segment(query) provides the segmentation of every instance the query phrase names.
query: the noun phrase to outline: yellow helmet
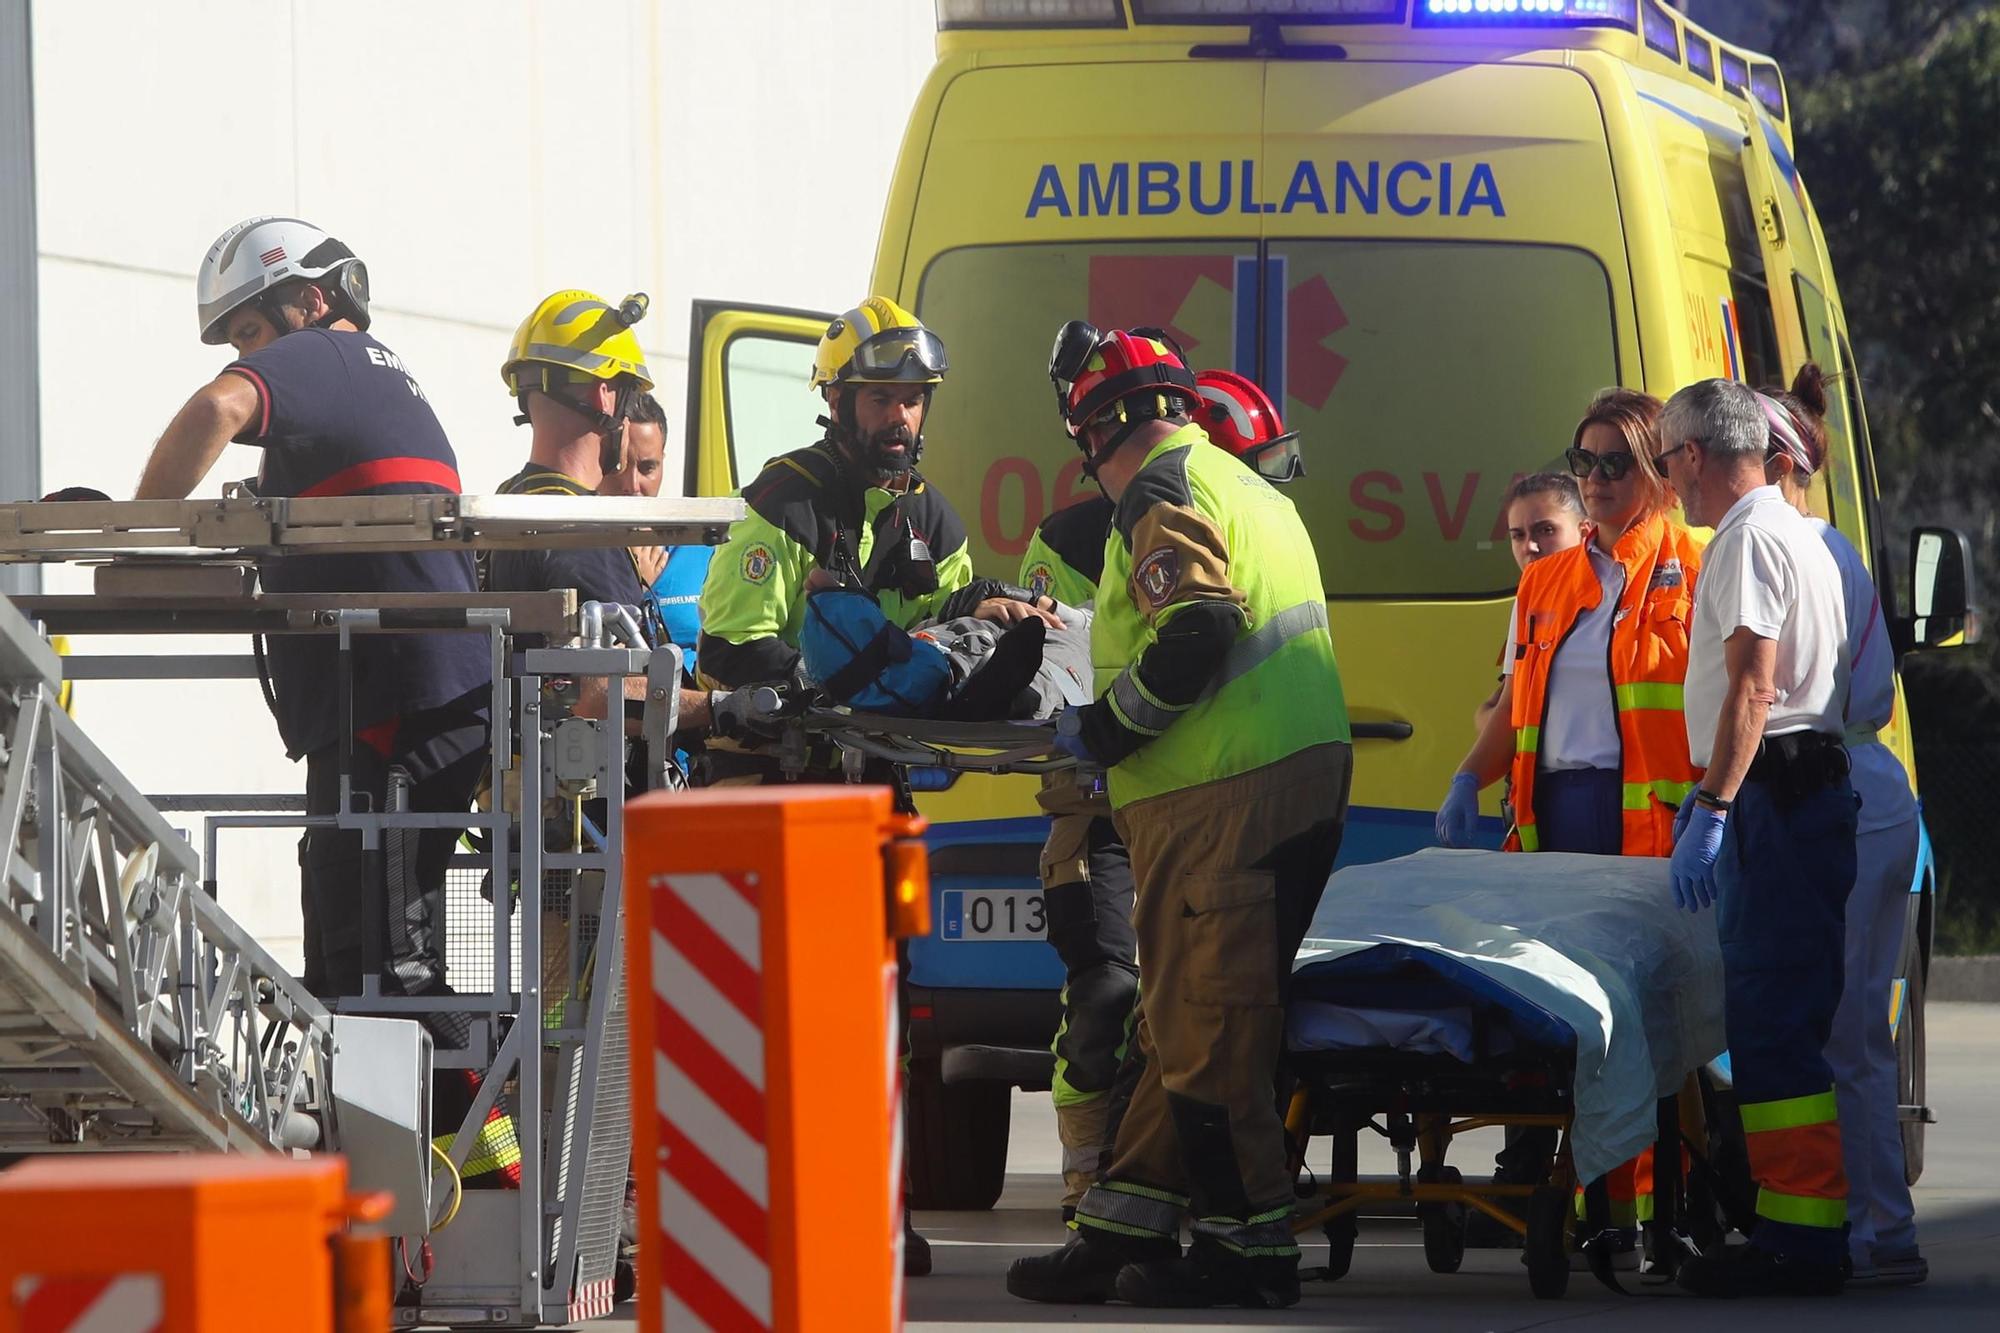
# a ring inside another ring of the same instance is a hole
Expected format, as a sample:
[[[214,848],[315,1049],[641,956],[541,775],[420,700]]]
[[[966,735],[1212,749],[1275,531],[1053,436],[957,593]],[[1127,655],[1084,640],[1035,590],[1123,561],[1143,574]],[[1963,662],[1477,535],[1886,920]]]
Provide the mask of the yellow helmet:
[[[640,344],[631,327],[645,315],[649,299],[642,293],[632,294],[615,308],[590,291],[568,290],[554,293],[543,300],[517,329],[501,373],[510,393],[518,397],[533,389],[547,392],[551,384],[632,377],[641,389],[654,387]]]
[[[938,384],[949,367],[943,343],[913,314],[886,297],[872,296],[832,321],[818,344],[810,384],[816,390],[851,381]]]

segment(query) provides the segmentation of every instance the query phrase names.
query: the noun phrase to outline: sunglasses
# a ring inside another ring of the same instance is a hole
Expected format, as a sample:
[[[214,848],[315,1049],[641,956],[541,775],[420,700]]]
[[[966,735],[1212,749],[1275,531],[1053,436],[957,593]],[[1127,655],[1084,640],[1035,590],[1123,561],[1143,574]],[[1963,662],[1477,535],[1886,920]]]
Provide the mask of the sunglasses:
[[[1655,465],[1663,472],[1666,461],[1673,456],[1686,450],[1693,441],[1682,441],[1682,443],[1664,451],[1655,456],[1654,461]]]
[[[1573,447],[1565,451],[1564,457],[1572,475],[1579,479],[1587,479],[1594,471],[1604,480],[1614,482],[1623,480],[1635,467],[1635,455],[1630,451],[1619,451],[1600,454],[1578,447]]]

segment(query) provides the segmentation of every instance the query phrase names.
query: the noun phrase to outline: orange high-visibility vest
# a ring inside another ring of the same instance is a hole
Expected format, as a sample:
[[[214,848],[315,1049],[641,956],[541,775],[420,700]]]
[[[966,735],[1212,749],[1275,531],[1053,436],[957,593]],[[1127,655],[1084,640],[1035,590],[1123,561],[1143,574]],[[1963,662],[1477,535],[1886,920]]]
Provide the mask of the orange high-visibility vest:
[[[1690,761],[1683,706],[1693,595],[1702,552],[1686,529],[1662,515],[1640,521],[1622,536],[1611,553],[1625,569],[1626,581],[1611,634],[1608,672],[1617,713],[1622,752],[1623,855],[1664,856],[1672,854],[1672,821],[1680,803],[1702,774]],[[1509,850],[1539,850],[1534,803],[1540,733],[1547,717],[1547,688],[1555,654],[1584,611],[1596,608],[1603,593],[1586,548],[1580,545],[1532,563],[1523,574],[1519,589],[1511,719],[1517,739],[1512,775],[1516,827],[1506,843]]]

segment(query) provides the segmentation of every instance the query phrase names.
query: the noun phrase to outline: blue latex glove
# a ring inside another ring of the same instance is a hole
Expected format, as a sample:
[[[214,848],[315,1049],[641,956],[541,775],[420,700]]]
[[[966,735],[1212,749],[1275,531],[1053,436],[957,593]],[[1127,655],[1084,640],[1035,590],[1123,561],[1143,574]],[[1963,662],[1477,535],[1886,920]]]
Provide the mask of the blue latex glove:
[[[1698,784],[1689,790],[1681,803],[1672,824],[1672,838],[1676,844],[1689,821],[1690,813],[1694,806],[1696,792],[1700,789]]]
[[[1478,784],[1474,773],[1460,772],[1453,777],[1447,797],[1435,817],[1435,836],[1439,845],[1446,848],[1468,848],[1472,846],[1478,815]]]
[[[1715,901],[1714,867],[1720,853],[1726,822],[1726,814],[1696,804],[1688,812],[1684,830],[1676,842],[1670,865],[1670,875],[1676,906],[1684,910],[1697,913]]]
[[[1071,756],[1084,766],[1102,768],[1102,764],[1090,750],[1082,736],[1082,717],[1085,705],[1068,705],[1058,717],[1053,752]]]

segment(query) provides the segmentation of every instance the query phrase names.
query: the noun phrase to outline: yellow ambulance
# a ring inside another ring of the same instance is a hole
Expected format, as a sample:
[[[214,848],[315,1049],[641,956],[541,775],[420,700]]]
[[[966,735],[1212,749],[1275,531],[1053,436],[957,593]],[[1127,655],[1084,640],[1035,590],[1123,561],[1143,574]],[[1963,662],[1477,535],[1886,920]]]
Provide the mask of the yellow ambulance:
[[[978,569],[1011,578],[1037,522],[1086,491],[1075,449],[1059,428],[1044,367],[1053,333],[1065,319],[1170,329],[1196,366],[1232,367],[1261,382],[1302,437],[1307,475],[1288,490],[1314,530],[1358,746],[1344,861],[1382,859],[1431,844],[1433,813],[1471,739],[1471,705],[1489,692],[1515,578],[1500,500],[1514,477],[1557,465],[1579,414],[1599,387],[1626,384],[1663,396],[1703,376],[1775,385],[1810,358],[1832,377],[1831,460],[1816,502],[1884,574],[1890,568],[1853,358],[1823,235],[1793,157],[1793,111],[1777,65],[1713,37],[1658,0],[938,0],[938,59],[911,115],[884,213],[872,287],[914,308],[949,346],[953,370],[926,426],[925,472],[965,516]],[[1025,781],[966,780],[925,800],[941,827],[940,893],[957,893],[961,935],[914,948],[920,1059],[939,1058],[945,1079],[1010,1078],[1006,1064],[950,1057],[961,1048],[1047,1033],[1046,987],[1061,980],[1050,950],[1022,950],[1020,929],[974,934],[962,911],[965,894],[1031,893],[1036,820]],[[803,373],[827,315],[698,302],[691,364],[689,490],[727,494],[771,456],[818,438]],[[1904,633],[1936,644],[1954,629],[1950,584],[1963,548],[1930,533],[1926,567],[1944,571]],[[1921,987],[1929,950],[1929,845],[1911,900],[1909,986]],[[987,1137],[977,1186],[917,1193],[976,1207],[1001,1166]],[[1906,1104],[1921,1106],[1921,1024],[1905,1021]],[[994,1093],[963,1088],[968,1124],[992,1121]],[[1901,712],[1885,739],[1910,763]]]

